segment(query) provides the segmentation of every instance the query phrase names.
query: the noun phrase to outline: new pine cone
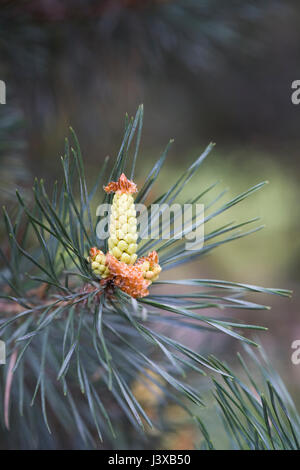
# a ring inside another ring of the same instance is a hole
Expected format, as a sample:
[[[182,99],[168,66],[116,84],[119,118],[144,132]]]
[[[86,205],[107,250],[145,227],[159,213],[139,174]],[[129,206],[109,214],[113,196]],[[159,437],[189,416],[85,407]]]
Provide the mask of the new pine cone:
[[[147,287],[154,281],[158,279],[161,268],[158,263],[158,256],[155,251],[151,252],[148,256],[137,259],[137,221],[133,195],[137,190],[136,184],[127,179],[123,172],[117,182],[111,182],[103,189],[107,192],[114,192],[109,227],[108,251],[109,257],[95,247],[91,248],[90,255],[87,259],[91,266],[92,270],[95,275],[104,279],[111,279],[115,285],[133,297],[142,297],[149,294]]]

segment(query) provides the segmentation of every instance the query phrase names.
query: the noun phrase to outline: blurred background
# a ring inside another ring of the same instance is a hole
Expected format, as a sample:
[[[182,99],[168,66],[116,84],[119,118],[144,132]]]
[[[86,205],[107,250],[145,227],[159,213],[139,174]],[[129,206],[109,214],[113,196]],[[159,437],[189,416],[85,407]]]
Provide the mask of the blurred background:
[[[165,277],[200,277],[230,280],[292,289],[294,293],[292,300],[273,298],[263,299],[273,307],[271,311],[239,313],[239,318],[269,327],[268,333],[259,333],[259,339],[271,357],[274,365],[284,377],[295,400],[300,404],[300,367],[291,363],[291,343],[300,337],[298,281],[300,277],[299,196],[300,107],[291,103],[292,82],[300,78],[300,6],[298,1],[202,0],[75,0],[67,3],[56,0],[2,1],[0,13],[0,79],[6,82],[6,105],[0,105],[0,164],[1,203],[13,210],[15,189],[19,188],[29,199],[34,176],[43,177],[50,185],[60,174],[59,156],[63,153],[64,140],[70,124],[75,129],[80,141],[90,182],[101,166],[106,155],[115,156],[122,137],[125,113],[134,114],[139,104],[143,102],[145,108],[144,127],[138,170],[137,183],[141,182],[170,138],[175,139],[159,181],[162,186],[170,185],[210,141],[217,142],[216,147],[186,191],[190,195],[218,180],[222,188],[229,188],[226,199],[261,181],[268,180],[270,184],[225,216],[227,221],[245,220],[259,215],[266,226],[264,230],[218,249],[200,262],[176,272],[165,273]],[[239,344],[212,336],[207,350],[231,361]],[[164,445],[171,448],[190,445],[191,433],[189,429],[184,436],[174,437]],[[207,348],[207,341],[203,339],[203,349]],[[1,231],[1,243],[6,244]]]

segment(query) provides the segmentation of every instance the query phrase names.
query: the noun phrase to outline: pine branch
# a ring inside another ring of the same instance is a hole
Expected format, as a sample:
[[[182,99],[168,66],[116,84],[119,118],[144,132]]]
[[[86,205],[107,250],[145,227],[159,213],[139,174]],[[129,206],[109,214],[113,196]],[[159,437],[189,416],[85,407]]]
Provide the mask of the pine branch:
[[[7,344],[8,357],[17,356],[13,371],[10,403],[19,402],[19,411],[31,422],[31,409],[26,405],[38,402],[46,427],[50,431],[57,422],[67,430],[76,429],[86,445],[94,445],[94,429],[101,441],[112,438],[117,432],[116,427],[120,414],[127,417],[132,426],[140,430],[154,425],[130,386],[136,380],[142,381],[147,378],[161,390],[165,400],[180,404],[190,415],[194,415],[187,403],[203,406],[203,398],[186,378],[189,371],[203,375],[214,372],[221,375],[229,383],[229,372],[214,358],[202,355],[162,332],[164,325],[191,328],[195,331],[214,331],[252,345],[257,344],[240,334],[240,330],[265,329],[259,326],[209,316],[209,309],[264,309],[268,307],[245,299],[245,295],[264,293],[288,296],[291,292],[281,289],[268,289],[250,285],[216,280],[188,279],[173,281],[159,281],[151,285],[149,297],[135,299],[110,283],[101,283],[86,258],[93,244],[106,251],[106,240],[97,239],[96,228],[101,217],[93,217],[90,205],[110,179],[117,180],[124,171],[133,177],[141,138],[143,110],[141,105],[134,118],[126,120],[124,137],[109,179],[105,178],[106,164],[104,160],[94,187],[89,192],[85,177],[83,158],[76,135],[71,128],[71,144],[67,138],[62,159],[63,181],[55,184],[50,195],[46,190],[44,182],[35,180],[33,190],[34,204],[30,206],[18,191],[19,210],[17,219],[13,220],[4,208],[3,216],[10,247],[2,277],[6,283],[5,294],[1,303],[0,334]],[[227,225],[205,235],[203,248],[191,252],[186,250],[173,229],[170,240],[141,241],[138,254],[142,255],[154,248],[159,252],[163,269],[172,268],[195,259],[215,248],[252,232],[239,232],[242,227],[254,220],[245,223]],[[157,199],[161,204],[173,204],[213,148],[210,144],[206,149],[176,182]],[[169,144],[149,174],[137,198],[140,203],[150,194],[169,149]],[[222,205],[203,220],[205,224],[242,201],[262,187],[262,182]],[[182,285],[183,293],[155,293],[156,286]],[[190,234],[198,225],[196,214],[183,234]],[[149,216],[159,228],[158,214],[149,211]],[[184,292],[185,286],[195,286],[193,294]],[[194,197],[194,203],[202,198],[209,188]],[[111,195],[104,194],[101,202],[111,202]],[[264,404],[264,411],[270,416],[270,405]],[[277,400],[275,389],[271,388],[272,400]],[[0,388],[0,398],[3,404],[3,387]],[[2,381],[8,380],[4,371]],[[219,203],[219,197],[210,205]],[[24,238],[24,225],[28,234]]]

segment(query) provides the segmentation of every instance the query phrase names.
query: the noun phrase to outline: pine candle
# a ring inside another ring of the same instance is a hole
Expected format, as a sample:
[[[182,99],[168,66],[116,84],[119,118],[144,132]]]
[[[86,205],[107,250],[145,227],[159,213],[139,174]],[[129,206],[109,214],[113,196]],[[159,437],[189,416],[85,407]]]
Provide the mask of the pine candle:
[[[93,273],[104,280],[111,280],[114,285],[133,297],[142,297],[149,294],[147,287],[153,282],[157,280],[161,269],[158,263],[158,256],[156,251],[151,252],[148,256],[137,259],[137,222],[134,201],[132,194],[136,192],[137,188],[135,183],[127,179],[123,172],[117,182],[111,182],[103,189],[108,193],[114,192],[110,217],[108,247],[110,249],[106,255],[95,247],[91,248],[90,255],[87,259],[91,266]]]

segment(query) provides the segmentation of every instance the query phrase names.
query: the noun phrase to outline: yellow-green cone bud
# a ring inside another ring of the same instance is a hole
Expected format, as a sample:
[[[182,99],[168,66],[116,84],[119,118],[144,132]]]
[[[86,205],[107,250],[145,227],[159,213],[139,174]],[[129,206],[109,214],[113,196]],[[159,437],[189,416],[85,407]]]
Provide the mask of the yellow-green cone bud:
[[[111,181],[104,189],[107,193],[115,193],[113,200],[110,217],[108,247],[109,252],[105,255],[95,247],[91,248],[88,260],[94,273],[102,278],[108,278],[110,285],[114,285],[133,297],[143,297],[149,294],[148,287],[152,282],[157,280],[161,271],[157,252],[153,251],[146,257],[137,258],[137,222],[134,201],[132,194],[136,192],[137,188],[135,183],[127,179],[123,172],[117,182]]]
[[[109,253],[119,260],[127,264],[134,264],[137,258],[136,252],[137,250],[137,246],[136,242],[138,237],[137,230],[137,222],[133,196],[128,193],[124,193],[116,192],[113,198],[110,219],[110,235],[108,242]]]
[[[159,264],[154,264],[152,267],[148,261],[147,260],[140,264],[140,269],[142,270],[143,276],[146,279],[152,282],[156,281],[159,277],[160,271],[161,273],[161,268]]]
[[[108,268],[106,265],[106,257],[102,251],[97,249],[98,248],[91,248],[90,252],[90,256],[86,259],[91,265],[92,270],[95,275],[104,278],[108,277],[110,273]]]

